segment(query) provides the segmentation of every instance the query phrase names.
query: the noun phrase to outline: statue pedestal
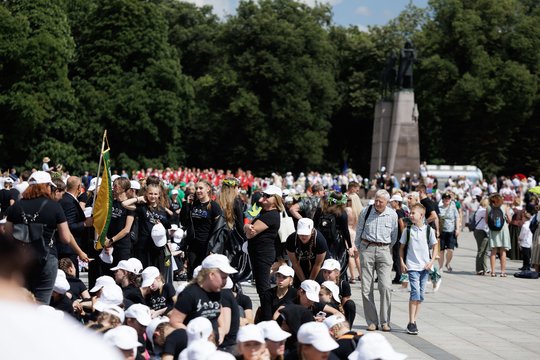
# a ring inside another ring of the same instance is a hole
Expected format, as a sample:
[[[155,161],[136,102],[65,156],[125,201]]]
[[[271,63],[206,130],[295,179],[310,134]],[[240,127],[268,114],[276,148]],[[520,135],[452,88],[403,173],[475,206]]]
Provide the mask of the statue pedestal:
[[[393,102],[387,101],[381,101],[377,103],[375,110],[372,145],[370,176],[372,177],[382,166],[386,166],[387,173],[401,177],[406,171],[417,172],[420,164],[420,157],[418,127],[418,116],[416,106],[414,100],[414,92],[411,90],[401,90],[394,93],[394,97]]]

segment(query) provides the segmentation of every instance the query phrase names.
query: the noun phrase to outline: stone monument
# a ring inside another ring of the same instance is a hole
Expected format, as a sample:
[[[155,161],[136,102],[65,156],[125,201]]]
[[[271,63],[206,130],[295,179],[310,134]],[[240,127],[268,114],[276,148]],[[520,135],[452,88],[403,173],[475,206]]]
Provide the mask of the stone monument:
[[[382,167],[386,167],[386,172],[401,177],[406,171],[417,172],[420,164],[419,136],[418,131],[418,110],[414,99],[413,80],[413,66],[416,59],[416,53],[411,42],[407,41],[400,54],[398,70],[395,69],[396,55],[390,54],[382,74],[382,99],[376,104],[374,118],[370,174],[372,178]]]

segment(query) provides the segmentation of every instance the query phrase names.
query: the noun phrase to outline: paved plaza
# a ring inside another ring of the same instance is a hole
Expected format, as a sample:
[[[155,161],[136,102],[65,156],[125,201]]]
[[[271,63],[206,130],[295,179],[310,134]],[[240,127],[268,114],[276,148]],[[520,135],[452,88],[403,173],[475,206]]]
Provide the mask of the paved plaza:
[[[453,273],[443,273],[443,280],[440,291],[433,293],[430,283],[417,323],[420,333],[416,336],[407,334],[405,328],[408,321],[408,299],[409,293],[398,285],[393,285],[391,333],[381,333],[388,338],[397,351],[407,354],[410,359],[481,359],[485,360],[498,359],[540,359],[540,280],[522,279],[514,278],[513,274],[521,265],[521,261],[508,260],[508,278],[474,275],[476,243],[472,234],[465,229],[459,240],[459,247],[452,262]],[[353,292],[353,298],[357,303],[357,317],[353,327],[364,332],[366,327],[361,304],[360,284],[351,285]],[[255,306],[258,301],[254,286],[243,286],[245,293],[251,296]],[[378,292],[376,291],[377,305],[378,309]]]

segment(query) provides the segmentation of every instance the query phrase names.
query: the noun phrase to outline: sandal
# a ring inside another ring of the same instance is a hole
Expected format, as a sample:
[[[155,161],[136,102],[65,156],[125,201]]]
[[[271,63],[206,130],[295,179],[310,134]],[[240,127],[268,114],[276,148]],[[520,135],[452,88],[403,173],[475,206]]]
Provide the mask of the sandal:
[[[350,278],[349,280],[349,284],[355,284],[356,283],[354,279],[355,278]]]
[[[491,276],[492,277],[496,277],[497,276],[496,273],[492,273]]]
[[[502,273],[501,272],[500,277],[507,277],[507,274],[506,273]]]

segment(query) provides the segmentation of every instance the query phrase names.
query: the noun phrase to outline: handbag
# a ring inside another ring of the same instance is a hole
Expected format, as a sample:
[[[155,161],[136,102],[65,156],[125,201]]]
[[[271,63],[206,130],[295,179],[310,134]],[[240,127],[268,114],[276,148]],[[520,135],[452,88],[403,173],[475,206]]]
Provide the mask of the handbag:
[[[293,219],[285,212],[287,211],[283,211],[282,213],[281,211],[280,222],[280,226],[278,232],[278,233],[281,243],[285,243],[289,235],[290,235],[296,231],[295,228]]]

